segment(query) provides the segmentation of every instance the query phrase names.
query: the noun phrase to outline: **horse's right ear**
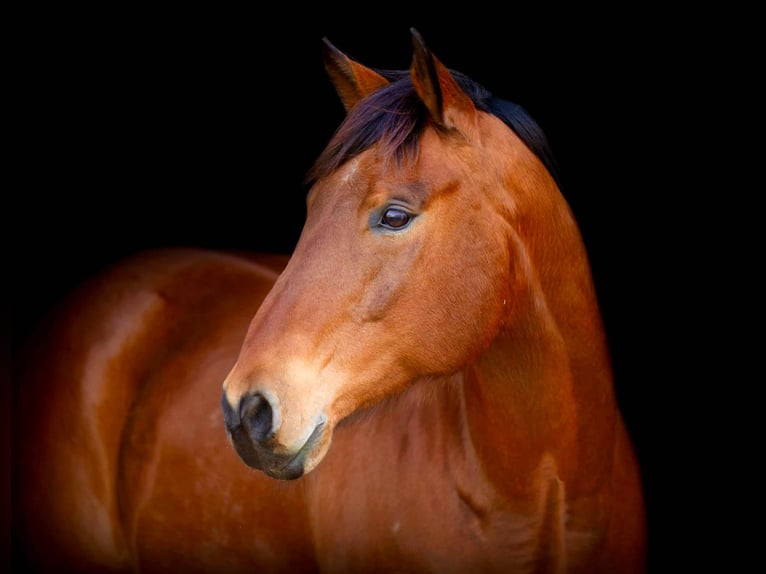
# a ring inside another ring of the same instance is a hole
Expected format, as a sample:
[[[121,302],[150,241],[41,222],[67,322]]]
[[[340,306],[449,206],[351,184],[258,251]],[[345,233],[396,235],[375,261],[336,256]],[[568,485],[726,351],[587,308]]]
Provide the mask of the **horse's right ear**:
[[[347,112],[351,110],[357,103],[380,88],[388,84],[388,80],[373,70],[351,59],[329,42],[327,38],[323,38],[324,49],[323,54],[324,65],[329,77]]]

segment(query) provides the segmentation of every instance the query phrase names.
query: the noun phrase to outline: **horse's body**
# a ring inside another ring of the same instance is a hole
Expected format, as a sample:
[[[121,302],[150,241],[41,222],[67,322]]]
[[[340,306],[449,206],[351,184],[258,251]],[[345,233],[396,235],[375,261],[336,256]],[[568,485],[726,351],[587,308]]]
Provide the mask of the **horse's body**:
[[[363,572],[640,572],[644,569],[645,524],[638,466],[615,400],[608,353],[586,256],[575,222],[539,154],[494,115],[480,109],[417,37],[411,77],[387,76],[364,67],[328,46],[327,68],[349,116],[315,169],[306,225],[293,257],[232,255],[195,250],[167,250],[144,254],[114,268],[75,294],[31,351],[17,409],[17,528],[31,562],[47,570]],[[386,105],[418,98],[421,114],[404,138],[373,137],[357,127],[381,111]],[[395,87],[406,84],[409,96],[395,101]]]

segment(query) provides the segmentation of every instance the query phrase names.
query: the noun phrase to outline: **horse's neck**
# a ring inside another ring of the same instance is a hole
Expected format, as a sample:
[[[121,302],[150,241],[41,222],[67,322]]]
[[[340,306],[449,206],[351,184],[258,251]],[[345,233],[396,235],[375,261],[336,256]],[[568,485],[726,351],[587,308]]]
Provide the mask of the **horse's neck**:
[[[535,486],[522,480],[509,481],[508,476],[538,478],[541,472],[554,473],[576,488],[593,489],[607,479],[611,465],[616,417],[611,372],[601,321],[583,249],[571,252],[572,260],[528,275],[520,282],[505,328],[486,351],[464,374],[465,419],[477,456],[492,483],[524,491]],[[521,244],[517,258],[532,257]],[[527,269],[538,269],[528,260]]]

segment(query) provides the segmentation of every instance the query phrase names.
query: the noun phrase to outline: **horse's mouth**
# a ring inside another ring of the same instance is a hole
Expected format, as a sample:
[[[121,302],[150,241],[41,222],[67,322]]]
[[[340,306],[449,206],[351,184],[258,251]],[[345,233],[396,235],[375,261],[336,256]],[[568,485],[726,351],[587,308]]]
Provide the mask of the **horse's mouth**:
[[[327,421],[323,418],[316,426],[309,437],[299,451],[282,466],[263,467],[261,470],[273,478],[283,480],[290,480],[299,478],[304,475],[307,470],[306,464],[315,448],[320,441]]]
[[[323,456],[326,449],[320,447],[324,445],[328,447],[329,437],[324,436],[326,425],[326,419],[322,417],[302,447],[296,453],[281,454],[254,442],[242,426],[238,426],[227,434],[238,455],[249,466],[263,472],[273,478],[281,480],[291,480],[299,478],[314,467]]]

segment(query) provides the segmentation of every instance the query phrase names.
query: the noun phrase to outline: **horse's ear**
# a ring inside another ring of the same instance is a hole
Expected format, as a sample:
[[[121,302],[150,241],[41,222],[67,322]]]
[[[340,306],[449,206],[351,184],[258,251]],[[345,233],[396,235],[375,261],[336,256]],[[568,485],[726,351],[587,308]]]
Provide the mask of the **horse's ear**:
[[[470,125],[475,123],[476,109],[471,99],[459,85],[450,72],[430,51],[417,30],[410,28],[413,39],[413,58],[410,70],[410,74],[415,90],[428,110],[433,121],[442,126],[459,129],[463,131]]]
[[[324,65],[331,82],[335,88],[347,112],[351,110],[358,102],[389,83],[387,79],[373,70],[351,59],[329,42],[327,38],[323,38],[324,49],[323,54]]]

